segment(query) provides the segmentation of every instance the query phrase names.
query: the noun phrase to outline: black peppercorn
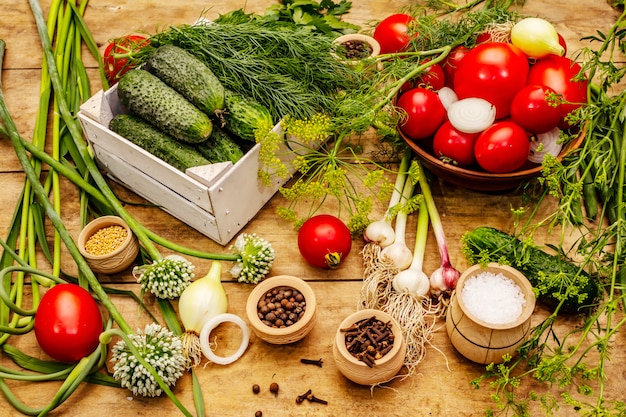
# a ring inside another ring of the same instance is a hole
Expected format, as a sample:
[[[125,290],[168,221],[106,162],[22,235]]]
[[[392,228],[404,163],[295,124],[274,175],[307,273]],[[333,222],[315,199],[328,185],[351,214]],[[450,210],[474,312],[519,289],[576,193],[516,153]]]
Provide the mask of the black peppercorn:
[[[254,394],[258,394],[260,391],[260,386],[258,384],[254,384],[252,387],[252,390]]]

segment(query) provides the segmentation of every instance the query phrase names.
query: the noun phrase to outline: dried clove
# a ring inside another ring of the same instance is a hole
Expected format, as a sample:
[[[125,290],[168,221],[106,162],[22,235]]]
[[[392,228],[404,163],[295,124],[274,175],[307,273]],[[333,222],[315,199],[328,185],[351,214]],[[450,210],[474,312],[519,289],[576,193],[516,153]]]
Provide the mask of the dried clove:
[[[309,389],[303,394],[299,395],[296,399],[296,404],[300,404],[305,400],[311,395],[312,391],[313,390]]]
[[[328,401],[319,398],[314,396],[311,389],[309,389],[304,393],[296,397],[296,404],[300,404],[306,400],[310,402],[312,402],[322,404],[328,404]]]
[[[393,348],[394,336],[389,327],[389,324],[377,319],[373,315],[372,317],[360,320],[348,327],[343,329],[346,347],[349,353],[359,360],[363,361],[368,367],[373,367],[376,360],[381,358]]]
[[[328,404],[328,401],[315,397],[314,395],[310,395],[307,399],[311,402],[313,402],[323,404],[325,405]]]
[[[315,365],[319,367],[322,367],[323,361],[321,358],[319,360],[309,359],[304,358],[299,360],[301,361],[300,362],[304,364],[308,364]]]

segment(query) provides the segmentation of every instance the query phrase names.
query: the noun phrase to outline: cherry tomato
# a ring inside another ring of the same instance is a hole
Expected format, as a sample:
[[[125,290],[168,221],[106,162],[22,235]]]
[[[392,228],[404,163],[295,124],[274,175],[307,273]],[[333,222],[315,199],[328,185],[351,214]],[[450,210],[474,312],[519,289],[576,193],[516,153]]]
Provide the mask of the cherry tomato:
[[[578,75],[581,70],[580,65],[566,57],[554,55],[550,55],[546,57],[538,60],[530,67],[528,78],[528,85],[537,84],[549,87],[562,97],[565,102],[559,106],[561,114],[563,120],[567,114],[576,109],[587,102],[587,86],[588,82],[586,78],[580,81],[573,79]],[[572,127],[562,120],[560,127],[565,128]]]
[[[499,42],[487,42],[474,47],[465,55],[459,64],[454,77],[454,89],[459,98],[477,97],[485,99],[495,106],[497,120],[509,115],[511,102],[516,93],[525,86],[529,68],[528,59],[520,49],[511,44]]]
[[[301,254],[308,264],[321,268],[328,269],[334,269],[338,267],[343,259],[349,255],[352,243],[352,238],[348,227],[338,218],[332,215],[326,214],[320,214],[312,217],[305,221],[299,230],[298,235],[298,247]]]
[[[517,123],[523,128],[533,133],[538,134],[547,132],[557,127],[561,119],[561,110],[555,105],[549,102],[549,94],[554,94],[554,91],[548,87],[540,85],[528,85],[519,91],[515,96],[511,105],[511,119]]]
[[[526,133],[523,128],[512,121],[501,121],[495,123],[480,134],[475,143],[475,156],[478,163],[484,170],[493,173],[503,173],[512,172],[522,167],[527,160],[530,148],[530,142]]]
[[[470,49],[462,45],[460,45],[453,48],[445,59],[442,64],[442,68],[444,72],[445,81],[445,85],[453,89],[454,77],[457,68],[460,62]]]
[[[112,40],[107,46],[103,55],[105,76],[111,85],[117,83],[123,74],[131,68],[127,58],[119,57],[114,56],[117,54],[126,54],[140,49],[148,44],[146,37],[139,35],[129,35]]]
[[[445,75],[441,66],[437,63],[435,63],[426,68],[425,71],[418,76],[405,83],[401,88],[401,92],[405,92],[416,87],[428,87],[436,91],[445,86]]]
[[[401,95],[397,102],[397,106],[403,109],[407,115],[406,119],[402,120],[399,125],[402,132],[410,138],[414,140],[424,139],[433,135],[436,131],[446,119],[446,111],[441,102],[437,93],[425,88],[419,87],[410,90]]]
[[[433,141],[433,147],[434,155],[441,160],[460,167],[467,167],[475,163],[474,149],[475,143],[479,133],[470,134],[462,132],[453,127],[449,121],[445,121],[435,134]]]
[[[373,36],[379,43],[381,48],[380,54],[394,53],[402,51],[409,45],[411,38],[409,34],[409,25],[415,19],[411,16],[406,14],[398,13],[400,14],[394,14],[382,20],[374,29]]]
[[[99,307],[88,291],[75,284],[58,284],[46,291],[41,300],[34,318],[34,329],[36,338],[43,351],[51,357],[61,362],[76,362],[93,352],[99,344],[99,336],[103,329],[103,321]]]

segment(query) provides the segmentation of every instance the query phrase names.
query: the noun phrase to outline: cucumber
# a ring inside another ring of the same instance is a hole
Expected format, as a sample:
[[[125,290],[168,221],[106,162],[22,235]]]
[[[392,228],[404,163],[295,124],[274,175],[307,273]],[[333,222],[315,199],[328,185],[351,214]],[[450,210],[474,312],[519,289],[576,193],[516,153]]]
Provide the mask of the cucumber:
[[[225,129],[237,137],[247,140],[255,141],[255,133],[257,129],[270,131],[273,126],[272,118],[267,107],[252,99],[226,89],[225,96],[225,101],[226,109],[223,115]]]
[[[192,104],[180,94],[151,73],[142,69],[133,69],[124,74],[119,81],[117,92],[120,100],[129,112],[149,121],[155,126],[176,139],[188,143],[202,143],[210,137],[213,127],[212,123],[208,116]]]
[[[191,167],[212,164],[205,157],[192,146],[181,142],[162,132],[146,121],[136,116],[129,114],[121,114],[114,117],[109,124],[109,129],[116,133],[182,172]]]
[[[186,50],[171,44],[167,44],[157,48],[147,62],[147,69],[171,87],[177,91],[198,108],[210,116],[224,109],[225,103],[225,95],[224,88],[212,71],[199,59]]]
[[[524,274],[538,292],[538,300],[551,307],[555,307],[562,298],[564,301],[560,311],[567,313],[579,312],[586,308],[594,305],[600,295],[599,287],[591,276],[568,259],[562,256],[552,255],[536,247],[523,242],[511,235],[491,227],[479,227],[471,231],[466,232],[462,238],[462,252],[471,264],[493,262],[510,265]],[[565,294],[571,288],[578,288],[577,295]]]
[[[215,125],[210,139],[203,143],[196,145],[196,148],[200,154],[213,163],[231,161],[234,165],[244,154],[242,148],[238,145],[234,139],[229,136],[226,132]]]

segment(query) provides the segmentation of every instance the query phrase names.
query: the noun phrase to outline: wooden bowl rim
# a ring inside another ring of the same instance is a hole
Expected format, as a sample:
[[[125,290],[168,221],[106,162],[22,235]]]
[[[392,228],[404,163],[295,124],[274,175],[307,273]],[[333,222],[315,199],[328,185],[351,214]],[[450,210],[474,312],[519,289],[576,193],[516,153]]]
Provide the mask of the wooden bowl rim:
[[[454,295],[462,311],[474,322],[484,327],[496,330],[503,330],[517,327],[527,321],[533,313],[536,302],[536,298],[531,284],[524,274],[510,266],[492,262],[484,266],[479,264],[474,265],[465,270],[461,275],[457,283]],[[480,273],[487,271],[497,273],[501,273],[514,281],[520,288],[525,297],[526,303],[523,307],[520,315],[513,321],[506,323],[490,323],[478,318],[467,309],[460,294],[466,280]]]
[[[345,333],[341,329],[348,327],[361,319],[375,316],[379,319],[391,322],[392,327],[392,331],[394,335],[394,345],[392,349],[380,359],[375,361],[375,366],[380,367],[393,360],[398,353],[403,349],[404,343],[404,338],[399,323],[390,315],[382,310],[372,309],[362,309],[351,314],[344,319],[337,330],[335,338],[335,344],[338,351],[341,356],[355,366],[366,368],[368,367],[364,362],[357,359],[348,351],[345,345]]]
[[[315,293],[309,284],[301,278],[288,275],[278,275],[269,277],[258,283],[250,294],[246,306],[246,310],[248,318],[253,328],[263,333],[264,339],[291,335],[300,331],[311,324],[311,321],[315,318],[316,302]],[[260,299],[266,292],[277,287],[291,287],[301,292],[305,298],[306,304],[306,308],[305,313],[302,318],[292,325],[284,328],[275,328],[268,326],[261,321],[258,316],[257,306]]]
[[[121,217],[110,215],[105,215],[97,218],[88,223],[81,231],[78,237],[77,244],[80,252],[85,258],[93,260],[102,260],[115,257],[127,250],[128,247],[132,242],[135,237],[129,226]],[[85,249],[85,244],[90,237],[99,230],[114,225],[118,225],[124,227],[127,231],[127,235],[125,241],[117,248],[115,250],[105,254],[99,255],[90,254]]]

